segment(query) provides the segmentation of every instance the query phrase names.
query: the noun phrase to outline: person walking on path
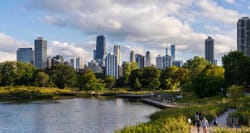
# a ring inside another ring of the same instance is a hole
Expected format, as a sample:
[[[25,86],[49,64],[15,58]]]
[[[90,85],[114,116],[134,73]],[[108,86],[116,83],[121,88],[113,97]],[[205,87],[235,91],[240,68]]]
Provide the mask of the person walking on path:
[[[200,114],[197,112],[196,111],[195,118],[195,125],[197,128],[198,133],[200,132],[201,120],[200,121],[201,117],[200,119]]]
[[[213,120],[213,125],[217,127],[218,123],[218,118],[215,114],[214,122]]]
[[[209,126],[208,119],[207,121],[206,117],[203,117],[202,124],[203,129],[203,133],[207,133],[207,130]]]

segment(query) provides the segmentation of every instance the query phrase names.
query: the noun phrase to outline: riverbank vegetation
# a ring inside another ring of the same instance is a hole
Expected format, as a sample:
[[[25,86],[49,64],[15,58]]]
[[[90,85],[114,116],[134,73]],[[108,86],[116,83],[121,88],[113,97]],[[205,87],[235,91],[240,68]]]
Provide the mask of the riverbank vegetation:
[[[20,86],[16,87],[0,87],[0,100],[27,100],[44,99],[54,99],[61,96],[61,97],[68,96],[76,96],[76,94],[70,89],[61,89],[53,88],[49,88],[31,87]]]

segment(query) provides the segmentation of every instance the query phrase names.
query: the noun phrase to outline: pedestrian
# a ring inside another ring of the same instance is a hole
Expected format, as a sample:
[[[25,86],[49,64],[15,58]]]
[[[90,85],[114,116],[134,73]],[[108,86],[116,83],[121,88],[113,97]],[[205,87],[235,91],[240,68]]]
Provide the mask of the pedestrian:
[[[203,117],[202,124],[203,129],[203,133],[206,133],[209,126],[208,119],[207,121],[206,117]]]
[[[214,123],[213,121],[214,126],[217,126],[218,124],[218,119],[216,115],[215,114]]]
[[[200,116],[198,112],[196,112],[195,117],[195,125],[197,128],[198,133],[200,132],[201,121],[200,120]]]

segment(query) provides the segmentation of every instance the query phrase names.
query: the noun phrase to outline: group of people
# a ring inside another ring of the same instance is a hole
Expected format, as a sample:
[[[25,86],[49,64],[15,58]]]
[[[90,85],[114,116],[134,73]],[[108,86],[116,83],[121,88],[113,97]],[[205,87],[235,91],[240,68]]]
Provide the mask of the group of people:
[[[194,118],[195,116],[195,125],[197,128],[198,133],[200,132],[200,127],[202,127],[203,131],[203,133],[207,133],[208,127],[209,127],[209,123],[205,116],[201,116],[203,115],[199,112],[196,112]],[[217,117],[216,117],[213,124],[216,126],[217,126]]]

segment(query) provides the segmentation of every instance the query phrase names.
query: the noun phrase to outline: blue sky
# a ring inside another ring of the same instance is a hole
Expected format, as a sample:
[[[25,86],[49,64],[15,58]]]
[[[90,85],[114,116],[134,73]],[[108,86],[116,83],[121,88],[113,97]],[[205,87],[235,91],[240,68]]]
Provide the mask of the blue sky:
[[[16,51],[18,47],[33,47],[33,41],[36,37],[41,36],[48,40],[48,55],[53,56],[60,54],[69,58],[77,56],[82,56],[86,62],[91,60],[93,51],[95,47],[95,40],[97,35],[101,33],[105,34],[108,46],[108,51],[112,51],[113,44],[121,44],[123,60],[127,60],[130,49],[143,54],[148,50],[152,53],[154,57],[160,54],[164,55],[164,48],[168,47],[172,43],[176,44],[176,58],[184,60],[191,58],[196,55],[200,56],[204,56],[204,41],[208,35],[212,36],[215,40],[215,58],[220,61],[222,56],[231,50],[236,50],[236,24],[238,19],[244,16],[248,16],[250,9],[250,1],[246,0],[154,0],[145,0],[142,2],[138,0],[77,0],[73,1],[65,0],[2,0],[0,7],[0,61],[15,60],[16,56]]]

